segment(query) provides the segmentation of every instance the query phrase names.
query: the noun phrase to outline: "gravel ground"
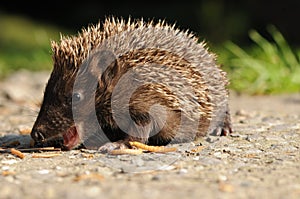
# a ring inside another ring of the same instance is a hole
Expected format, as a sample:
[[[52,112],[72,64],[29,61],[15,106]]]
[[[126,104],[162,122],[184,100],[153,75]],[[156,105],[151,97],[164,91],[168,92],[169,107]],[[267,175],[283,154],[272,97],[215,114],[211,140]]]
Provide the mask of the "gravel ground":
[[[115,156],[98,153],[90,150],[81,150],[26,153],[23,159],[6,152],[0,154],[0,198],[143,198],[266,198],[300,198],[300,155],[299,151],[300,143],[300,94],[277,96],[241,96],[231,93],[230,103],[233,125],[235,131],[231,136],[223,137],[208,136],[191,143],[176,145],[179,151],[162,154],[158,153],[146,153],[139,155],[121,155]],[[31,128],[38,111],[38,104],[41,99],[45,83],[49,75],[49,72],[33,73],[21,71],[0,82],[0,146],[18,140],[21,146],[28,146],[30,139],[29,135],[21,135],[24,129]],[[48,158],[34,158],[38,155],[52,154],[55,156]]]

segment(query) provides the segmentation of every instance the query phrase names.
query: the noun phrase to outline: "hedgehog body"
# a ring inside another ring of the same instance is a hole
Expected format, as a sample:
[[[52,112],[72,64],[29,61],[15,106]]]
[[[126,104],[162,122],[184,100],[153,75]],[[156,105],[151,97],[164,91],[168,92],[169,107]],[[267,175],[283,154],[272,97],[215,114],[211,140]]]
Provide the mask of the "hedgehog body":
[[[46,145],[61,144],[67,149],[71,149],[82,143],[89,148],[100,147],[107,149],[118,147],[131,141],[138,141],[155,145],[164,145],[171,142],[186,142],[207,134],[225,135],[231,132],[231,125],[228,107],[228,94],[226,73],[216,64],[215,55],[207,50],[204,43],[198,43],[198,38],[191,34],[180,30],[161,22],[156,24],[140,20],[132,21],[127,21],[111,18],[102,23],[95,26],[90,26],[74,37],[62,37],[60,42],[52,42],[54,67],[45,90],[43,103],[31,134],[36,143]]]

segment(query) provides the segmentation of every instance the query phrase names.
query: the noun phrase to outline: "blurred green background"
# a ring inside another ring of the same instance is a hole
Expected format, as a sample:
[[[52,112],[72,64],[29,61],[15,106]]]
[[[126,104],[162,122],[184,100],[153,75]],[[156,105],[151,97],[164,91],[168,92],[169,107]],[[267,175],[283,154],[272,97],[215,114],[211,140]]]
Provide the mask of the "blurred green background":
[[[76,34],[81,28],[104,19],[107,16],[130,17],[159,20],[164,19],[170,23],[175,23],[180,29],[188,29],[207,42],[210,50],[217,54],[219,64],[228,72],[231,83],[230,88],[240,93],[259,94],[291,93],[300,91],[300,27],[297,22],[300,17],[300,2],[292,0],[282,2],[250,0],[237,0],[233,1],[215,0],[181,1],[121,2],[111,1],[106,3],[94,1],[66,2],[53,0],[48,2],[35,3],[26,1],[16,2],[0,2],[0,79],[19,69],[42,70],[51,70],[52,64],[50,44],[50,40],[59,40],[60,34],[67,35]]]

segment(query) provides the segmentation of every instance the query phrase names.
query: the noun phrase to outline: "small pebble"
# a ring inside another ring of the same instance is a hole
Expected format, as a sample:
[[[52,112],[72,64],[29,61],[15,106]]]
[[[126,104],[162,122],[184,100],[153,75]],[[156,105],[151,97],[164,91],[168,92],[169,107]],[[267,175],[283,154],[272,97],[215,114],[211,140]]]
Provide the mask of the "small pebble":
[[[39,170],[38,173],[43,175],[48,174],[51,172],[48,170]]]

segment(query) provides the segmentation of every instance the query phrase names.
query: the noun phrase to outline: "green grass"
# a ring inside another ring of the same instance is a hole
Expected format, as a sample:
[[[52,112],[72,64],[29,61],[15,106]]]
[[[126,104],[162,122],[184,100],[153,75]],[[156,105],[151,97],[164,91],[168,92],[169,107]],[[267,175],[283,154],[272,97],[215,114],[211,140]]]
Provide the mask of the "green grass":
[[[283,36],[274,26],[270,25],[267,30],[272,39],[268,40],[260,35],[257,31],[253,30],[249,31],[249,36],[253,42],[253,45],[247,50],[243,49],[237,45],[229,41],[225,45],[225,50],[218,51],[220,56],[219,62],[223,64],[225,68],[228,72],[231,83],[230,87],[234,90],[242,93],[257,94],[268,94],[291,93],[300,91],[300,50],[296,54],[294,51],[289,45]]]
[[[19,69],[24,68],[31,70],[47,70],[51,69],[52,65],[50,42],[51,38],[55,40],[59,39],[61,30],[56,27],[34,22],[32,20],[19,16],[14,16],[2,14],[0,12],[0,78],[2,78],[6,75],[14,71]]]
[[[215,49],[219,57],[218,61],[222,64],[227,72],[231,82],[230,88],[240,93],[259,94],[292,93],[291,92],[300,92],[300,51],[296,52],[290,46],[279,31],[273,26],[268,26],[267,29],[271,37],[270,41],[260,35],[256,30],[250,30],[249,35],[253,42],[251,46],[246,48],[242,48],[230,41],[226,42],[224,46],[220,46]],[[0,78],[4,77],[8,74],[22,68],[32,70],[50,70],[52,67],[50,40],[59,40],[60,33],[67,34],[72,34],[64,29],[36,22],[21,16],[4,15],[0,13]]]

